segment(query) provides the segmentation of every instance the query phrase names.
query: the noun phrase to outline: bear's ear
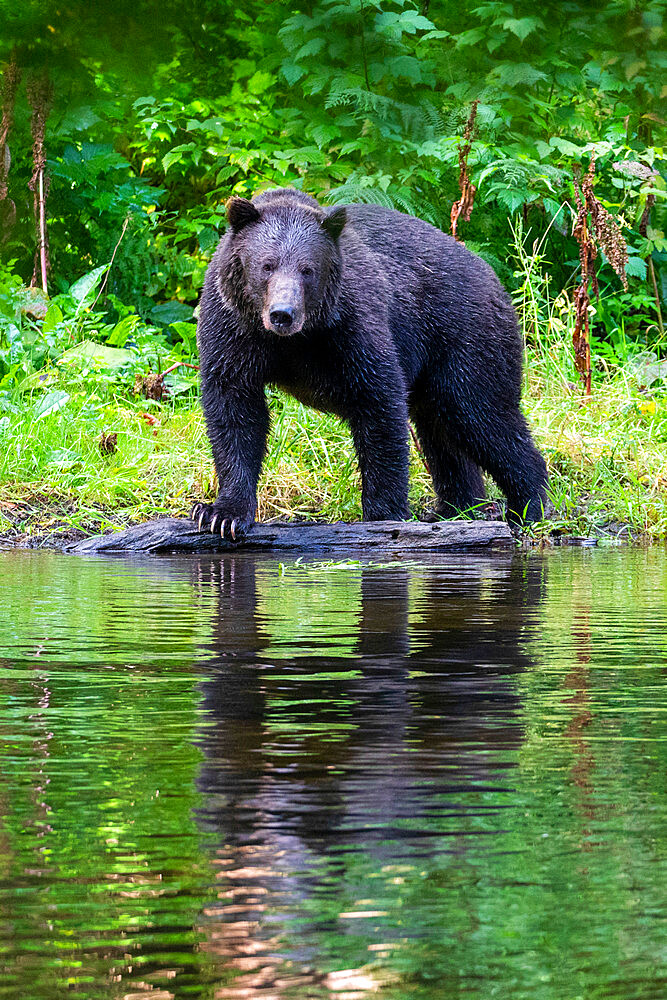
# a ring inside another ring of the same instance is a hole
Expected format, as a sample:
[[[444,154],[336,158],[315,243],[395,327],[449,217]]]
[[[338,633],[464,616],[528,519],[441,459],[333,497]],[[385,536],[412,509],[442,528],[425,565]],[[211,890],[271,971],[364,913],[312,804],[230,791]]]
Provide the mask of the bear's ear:
[[[323,228],[334,240],[338,239],[346,223],[346,210],[345,206],[337,206],[331,209],[327,209],[321,223]]]
[[[249,200],[239,197],[233,197],[227,202],[226,209],[228,222],[233,232],[237,233],[248,224],[252,222],[256,222],[260,217],[259,211]]]

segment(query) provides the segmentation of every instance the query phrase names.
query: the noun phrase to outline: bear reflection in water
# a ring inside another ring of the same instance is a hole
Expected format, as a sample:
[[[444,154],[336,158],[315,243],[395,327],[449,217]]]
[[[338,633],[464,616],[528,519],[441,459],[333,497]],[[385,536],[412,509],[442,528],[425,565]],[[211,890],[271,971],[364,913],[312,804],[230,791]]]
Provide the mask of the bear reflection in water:
[[[258,995],[257,989],[275,989],[287,950],[279,918],[301,917],[296,958],[300,966],[318,964],[318,946],[308,933],[322,893],[322,915],[333,912],[338,893],[343,910],[353,890],[345,875],[351,851],[360,853],[371,868],[416,862],[420,866],[444,853],[466,854],[476,833],[492,833],[507,821],[499,818],[503,788],[511,787],[511,768],[523,736],[516,676],[530,665],[524,648],[543,589],[544,562],[518,556],[454,557],[420,569],[360,570],[359,616],[351,657],[318,652],[318,632],[293,655],[273,657],[272,624],[262,590],[271,587],[271,576],[259,562],[241,556],[197,563],[201,592],[217,594],[206,680],[201,685],[203,700],[199,743],[204,755],[199,782],[202,804],[198,819],[213,852],[220,879],[220,901],[203,923],[208,948],[240,974],[225,996]],[[327,613],[327,590],[320,577],[303,572],[322,593],[322,612]],[[324,982],[326,991],[353,987]]]

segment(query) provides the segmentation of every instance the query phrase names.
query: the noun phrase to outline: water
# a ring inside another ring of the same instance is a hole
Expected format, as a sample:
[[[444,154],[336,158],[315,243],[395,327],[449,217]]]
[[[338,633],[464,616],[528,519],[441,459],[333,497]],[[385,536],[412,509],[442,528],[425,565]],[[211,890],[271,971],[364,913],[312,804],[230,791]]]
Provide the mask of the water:
[[[656,549],[441,558],[429,565],[320,567],[244,557],[143,560],[83,559],[42,552],[0,552],[0,998],[27,1000],[66,996],[134,1000],[171,998],[381,1000],[593,1000],[662,998],[667,994],[665,669],[667,665],[667,552]]]

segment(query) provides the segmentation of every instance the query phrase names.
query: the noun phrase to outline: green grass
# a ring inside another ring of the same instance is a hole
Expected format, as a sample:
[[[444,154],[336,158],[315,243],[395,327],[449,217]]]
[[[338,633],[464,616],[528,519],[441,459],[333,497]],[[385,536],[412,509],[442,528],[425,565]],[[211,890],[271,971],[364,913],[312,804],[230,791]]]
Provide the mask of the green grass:
[[[526,408],[537,440],[547,459],[550,473],[550,491],[555,510],[545,528],[586,535],[600,531],[622,537],[628,532],[656,539],[667,537],[667,399],[664,392],[648,397],[640,393],[627,376],[622,373],[594,387],[593,397],[583,404],[577,388],[560,394],[535,396],[527,400]]]
[[[60,526],[99,530],[164,514],[185,515],[195,499],[215,497],[215,476],[198,400],[160,403],[120,396],[117,385],[107,389],[107,398],[95,398],[94,387],[66,385],[71,397],[60,411],[39,417],[40,395],[23,401],[18,413],[7,414],[0,431],[0,532],[19,527],[34,534]],[[598,380],[592,399],[582,404],[579,387],[560,374],[564,367],[548,363],[534,350],[529,358],[525,408],[537,440],[549,463],[552,495],[556,509],[550,520],[533,531],[537,536],[554,529],[584,535],[597,532],[641,535],[656,539],[667,537],[667,394],[663,388],[643,393],[625,368]],[[316,517],[353,520],[361,518],[359,477],[349,432],[338,419],[308,409],[278,393],[271,398],[272,430],[259,492],[259,517]],[[433,496],[428,475],[413,448],[411,467],[411,502],[414,509],[424,508]],[[98,444],[103,431],[119,435],[115,454],[103,455]],[[499,495],[492,483],[489,495]]]

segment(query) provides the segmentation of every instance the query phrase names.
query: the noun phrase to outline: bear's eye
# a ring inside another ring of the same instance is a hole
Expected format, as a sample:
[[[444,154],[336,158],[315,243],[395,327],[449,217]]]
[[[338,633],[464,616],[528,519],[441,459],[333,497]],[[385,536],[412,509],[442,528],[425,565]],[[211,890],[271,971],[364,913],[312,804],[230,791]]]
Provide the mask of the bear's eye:
[[[303,275],[307,277],[312,276],[314,272],[312,268],[308,266],[304,266],[300,268],[302,275]]]
[[[271,262],[267,262],[263,264],[263,271],[268,273],[272,273],[275,269],[275,265]]]

